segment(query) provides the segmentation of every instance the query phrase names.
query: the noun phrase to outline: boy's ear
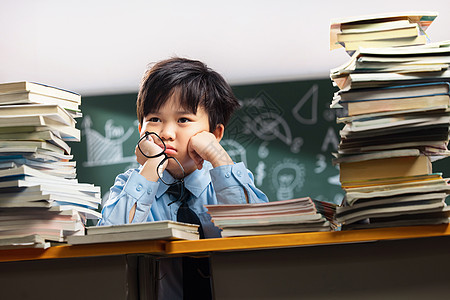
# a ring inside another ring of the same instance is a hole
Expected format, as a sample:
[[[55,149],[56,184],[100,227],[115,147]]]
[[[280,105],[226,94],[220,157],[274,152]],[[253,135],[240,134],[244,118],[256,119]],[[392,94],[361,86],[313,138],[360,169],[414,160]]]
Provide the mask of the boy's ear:
[[[224,125],[222,124],[218,124],[213,132],[212,132],[215,136],[217,140],[218,141],[220,142],[223,137],[224,133]]]
[[[139,122],[138,126],[138,130],[140,135],[141,129],[141,125]]]

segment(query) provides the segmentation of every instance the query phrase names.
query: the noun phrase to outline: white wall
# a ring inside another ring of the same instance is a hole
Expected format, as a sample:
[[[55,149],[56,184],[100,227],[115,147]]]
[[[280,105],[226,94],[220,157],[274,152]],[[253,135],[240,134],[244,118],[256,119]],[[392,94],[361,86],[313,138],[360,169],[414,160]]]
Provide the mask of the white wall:
[[[85,95],[136,92],[141,75],[148,63],[176,55],[199,59],[221,73],[233,84],[274,81],[293,79],[327,77],[330,69],[344,62],[348,58],[342,49],[329,52],[329,24],[331,19],[356,15],[386,12],[423,11],[436,11],[440,14],[427,31],[433,41],[450,40],[450,4],[449,0],[367,1],[341,0],[337,1],[157,1],[130,0],[126,1],[100,0],[95,1],[27,0],[1,0],[0,5],[0,82],[27,80],[45,83],[72,90]]]

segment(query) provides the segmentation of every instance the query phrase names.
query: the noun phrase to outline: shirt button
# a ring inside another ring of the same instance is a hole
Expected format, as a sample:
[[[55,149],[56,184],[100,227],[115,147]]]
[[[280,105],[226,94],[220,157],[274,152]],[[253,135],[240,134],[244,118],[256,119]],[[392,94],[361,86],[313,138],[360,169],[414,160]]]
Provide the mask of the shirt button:
[[[139,185],[137,185],[136,189],[137,191],[141,191],[143,187],[140,183]]]
[[[229,172],[225,174],[225,177],[228,178],[230,177],[230,173]]]
[[[150,187],[147,191],[147,194],[151,194],[152,190]]]
[[[240,177],[242,173],[240,172],[242,171],[237,171],[236,173],[238,174],[236,175]]]

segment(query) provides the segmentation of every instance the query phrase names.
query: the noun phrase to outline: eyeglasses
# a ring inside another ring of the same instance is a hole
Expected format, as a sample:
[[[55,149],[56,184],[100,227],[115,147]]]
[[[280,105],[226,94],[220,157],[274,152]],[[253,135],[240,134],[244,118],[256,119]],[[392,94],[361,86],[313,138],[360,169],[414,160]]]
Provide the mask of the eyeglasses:
[[[183,182],[184,182],[185,173],[184,169],[181,164],[176,158],[168,156],[165,152],[166,150],[166,146],[160,136],[154,132],[150,132],[146,131],[142,137],[139,140],[137,144],[138,148],[143,155],[148,158],[155,158],[160,156],[164,156],[164,158],[158,165],[156,170],[159,178],[164,184],[171,186],[178,184],[183,187],[181,193],[181,197],[184,192],[184,186]],[[164,166],[165,162],[170,162],[171,159],[175,162],[175,166],[177,166],[180,168],[176,174],[182,174],[181,179],[175,179],[175,181],[170,183],[166,182],[163,178],[163,174]],[[161,147],[161,152],[151,155],[150,150],[149,143],[151,143],[151,138],[155,144]]]

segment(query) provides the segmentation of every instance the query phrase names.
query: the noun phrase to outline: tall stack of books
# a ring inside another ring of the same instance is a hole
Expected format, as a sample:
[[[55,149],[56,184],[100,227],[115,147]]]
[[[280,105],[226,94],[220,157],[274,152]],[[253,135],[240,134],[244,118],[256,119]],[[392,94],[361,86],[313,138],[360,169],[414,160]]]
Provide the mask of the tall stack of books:
[[[314,203],[309,197],[302,198],[276,201],[265,203],[238,204],[220,205],[205,205],[208,211],[214,224],[222,230],[222,237],[275,234],[320,231],[330,231],[331,227],[330,223],[322,214],[318,212]]]
[[[334,96],[331,108],[344,108],[347,114],[336,121],[345,124],[340,133],[341,139],[334,163],[339,164],[341,184],[346,193],[343,206],[336,208],[336,219],[343,224],[342,228],[363,228],[407,225],[449,223],[449,215],[445,201],[450,190],[447,180],[443,179],[442,174],[433,172],[432,162],[449,156],[448,146],[450,118],[450,98],[449,91],[450,73],[448,69],[450,62],[450,42],[442,42],[411,46],[364,48],[365,41],[361,40],[360,46],[356,48],[349,61],[340,67],[331,70],[330,76],[334,85],[340,89]],[[344,28],[356,28],[370,24],[375,27],[386,22],[385,17],[373,17],[365,18],[354,18],[352,22],[339,24]],[[415,13],[410,15],[404,14],[389,14],[391,18],[399,19],[406,16],[409,21],[413,20],[420,26],[423,19],[429,25],[436,15],[431,13]],[[391,37],[393,44],[396,39],[403,41],[404,37]]]
[[[427,38],[425,31],[438,15],[434,12],[410,12],[406,13],[390,13],[375,15],[352,17],[332,20],[330,28],[330,50],[344,47],[349,54],[361,47],[368,48],[378,48],[419,45],[423,45],[427,43]]]
[[[68,235],[83,235],[87,219],[96,219],[101,216],[96,210],[101,202],[100,188],[91,184],[78,183],[76,176],[76,164],[71,153],[71,149],[67,141],[80,141],[80,132],[75,126],[75,118],[80,117],[81,96],[75,93],[46,85],[29,82],[0,83],[0,248],[15,246],[22,247],[46,247],[51,241],[63,243]]]

